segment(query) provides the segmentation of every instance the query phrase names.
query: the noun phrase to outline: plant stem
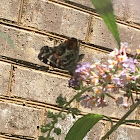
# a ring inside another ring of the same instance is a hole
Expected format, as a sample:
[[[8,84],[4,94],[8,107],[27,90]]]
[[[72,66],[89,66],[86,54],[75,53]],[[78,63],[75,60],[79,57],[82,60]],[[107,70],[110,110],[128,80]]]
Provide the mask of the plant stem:
[[[57,117],[58,119],[60,117],[62,112],[71,104],[74,100],[80,96],[86,91],[92,88],[93,87],[87,87],[89,88],[84,88],[82,91],[77,93],[70,101],[65,104],[65,105],[58,114]],[[54,122],[50,128],[50,130],[49,130],[46,138],[49,138],[50,136],[50,134],[53,128],[54,128],[55,122]]]
[[[116,123],[117,124],[113,126],[106,134],[106,135],[101,138],[101,140],[104,140],[108,138],[110,134],[118,128],[124,121],[136,108],[136,106],[137,108],[140,103],[140,100],[138,100],[138,102],[136,104],[132,105],[132,106],[128,112]]]

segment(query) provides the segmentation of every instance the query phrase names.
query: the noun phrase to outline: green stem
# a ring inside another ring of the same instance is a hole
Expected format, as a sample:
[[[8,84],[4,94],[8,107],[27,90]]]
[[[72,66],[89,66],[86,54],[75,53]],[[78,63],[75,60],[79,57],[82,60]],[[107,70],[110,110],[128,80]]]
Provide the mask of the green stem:
[[[103,136],[101,140],[104,140],[108,138],[110,134],[116,130],[124,121],[136,108],[136,106],[137,108],[140,103],[140,99],[136,104],[134,104],[126,114],[115,124],[117,125],[115,125],[107,132],[105,136]]]
[[[70,101],[65,104],[65,105],[58,114],[57,117],[58,119],[60,117],[62,112],[73,102],[76,98],[80,97],[83,93],[92,88],[93,87],[87,87],[89,88],[84,88],[82,91],[77,93]],[[54,128],[55,122],[54,122],[50,128],[49,130],[46,138],[49,138],[50,136],[50,134],[53,128]]]

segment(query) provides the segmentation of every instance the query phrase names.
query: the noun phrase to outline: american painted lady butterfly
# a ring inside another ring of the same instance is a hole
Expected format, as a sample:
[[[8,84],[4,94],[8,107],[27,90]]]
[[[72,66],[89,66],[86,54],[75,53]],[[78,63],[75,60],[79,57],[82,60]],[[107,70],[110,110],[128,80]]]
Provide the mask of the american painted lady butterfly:
[[[60,68],[61,69],[66,70],[70,72],[70,74],[73,74],[74,70],[75,70],[77,65],[79,61],[83,58],[84,54],[80,54],[79,56],[79,46],[78,42],[76,38],[71,38],[67,40],[59,45],[54,47],[50,47],[46,46],[42,47],[38,56],[39,60],[54,67]]]

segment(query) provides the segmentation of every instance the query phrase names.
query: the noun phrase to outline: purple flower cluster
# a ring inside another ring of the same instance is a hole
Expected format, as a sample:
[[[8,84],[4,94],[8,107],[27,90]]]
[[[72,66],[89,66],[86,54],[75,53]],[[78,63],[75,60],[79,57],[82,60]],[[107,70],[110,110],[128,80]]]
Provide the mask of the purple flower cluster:
[[[111,60],[110,58],[107,62],[108,63],[102,64],[99,62],[92,65],[89,63],[80,64],[78,65],[72,78],[70,79],[69,84],[70,87],[74,87],[79,86],[82,81],[86,86],[92,86],[92,88],[90,92],[92,92],[92,96],[88,95],[82,95],[80,102],[82,106],[89,108],[98,107],[103,107],[108,105],[108,104],[105,100],[105,96],[112,97],[110,98],[114,99],[117,105],[122,105],[126,107],[128,106],[128,102],[131,98],[132,102],[134,102],[133,96],[131,90],[135,90],[137,95],[138,93],[139,95],[137,88],[137,84],[139,84],[140,78],[140,69],[139,64],[137,60],[137,58],[140,54],[140,50],[138,48],[137,53],[134,57],[135,58],[129,57],[128,58],[127,52],[128,54],[128,49],[127,43],[121,43],[121,47],[120,50],[116,49],[115,48],[113,52],[110,53]],[[117,91],[122,90],[125,92],[125,97],[128,97],[127,102],[124,102],[123,97],[124,96],[116,98],[112,95],[115,91],[119,92]],[[129,52],[131,52],[130,50],[129,48]]]
[[[83,107],[92,109],[94,107],[96,107],[94,106],[101,108],[99,107],[104,107],[108,105],[108,104],[103,98],[102,101],[99,97],[97,98],[92,97],[88,95],[85,95],[81,97],[81,102],[80,103],[82,107],[83,105]]]

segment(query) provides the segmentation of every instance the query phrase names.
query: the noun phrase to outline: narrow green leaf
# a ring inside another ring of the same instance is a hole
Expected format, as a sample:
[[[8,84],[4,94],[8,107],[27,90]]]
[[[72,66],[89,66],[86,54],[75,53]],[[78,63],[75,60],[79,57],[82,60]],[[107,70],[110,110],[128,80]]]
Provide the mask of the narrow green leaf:
[[[94,6],[96,10],[102,18],[110,31],[111,31],[117,42],[120,47],[120,40],[119,33],[118,31],[116,22],[115,17],[113,12],[113,8],[111,0],[91,0],[91,1]]]
[[[4,33],[2,32],[0,32],[0,36],[2,36],[6,41],[7,39],[7,42],[12,46],[10,47],[15,48],[13,41]]]
[[[103,119],[104,116],[103,115],[95,114],[88,114],[82,117],[83,118],[78,119],[69,131],[67,135],[66,136],[65,140],[83,140],[83,139],[89,131],[99,120]]]
[[[113,127],[113,122],[111,118],[107,116],[103,116],[106,118],[111,122],[111,127]]]

